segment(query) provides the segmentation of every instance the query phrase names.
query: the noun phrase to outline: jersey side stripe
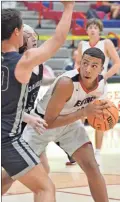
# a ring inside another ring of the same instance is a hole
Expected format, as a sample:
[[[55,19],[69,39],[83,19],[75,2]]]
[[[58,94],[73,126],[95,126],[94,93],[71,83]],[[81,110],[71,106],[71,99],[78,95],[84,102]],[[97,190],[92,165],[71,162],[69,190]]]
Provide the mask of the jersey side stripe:
[[[20,119],[23,109],[25,100],[27,100],[25,98],[26,84],[22,84],[21,89],[20,97],[18,103],[16,113],[15,121],[13,125],[13,127],[11,131],[11,133],[9,133],[9,136],[14,136],[15,133],[16,135],[17,130],[21,120]],[[23,100],[24,98],[24,102]],[[21,106],[22,104],[22,108]]]

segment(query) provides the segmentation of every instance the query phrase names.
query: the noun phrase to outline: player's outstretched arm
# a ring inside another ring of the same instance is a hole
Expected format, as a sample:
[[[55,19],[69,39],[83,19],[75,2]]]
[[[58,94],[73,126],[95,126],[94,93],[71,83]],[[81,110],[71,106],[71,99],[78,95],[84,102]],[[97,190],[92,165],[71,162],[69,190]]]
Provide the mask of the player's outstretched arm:
[[[78,49],[78,61],[81,62],[82,56],[82,42],[83,41],[79,42],[78,47],[77,51]]]
[[[22,83],[26,83],[29,81],[31,74],[32,69],[37,65],[38,65],[46,61],[54,55],[60,47],[64,44],[65,40],[70,28],[74,3],[73,1],[62,1],[62,2],[64,6],[64,10],[60,21],[56,28],[54,35],[48,40],[40,46],[41,47],[31,49],[26,51],[20,60],[15,70],[15,75],[17,80]]]
[[[104,74],[104,76],[105,80],[106,80],[111,77],[115,74],[118,73],[118,72],[120,68],[120,59],[118,54],[116,50],[114,45],[110,39],[106,39],[105,44],[106,51],[108,55],[111,59],[113,61],[113,65],[110,69],[109,71],[108,69],[108,72]]]

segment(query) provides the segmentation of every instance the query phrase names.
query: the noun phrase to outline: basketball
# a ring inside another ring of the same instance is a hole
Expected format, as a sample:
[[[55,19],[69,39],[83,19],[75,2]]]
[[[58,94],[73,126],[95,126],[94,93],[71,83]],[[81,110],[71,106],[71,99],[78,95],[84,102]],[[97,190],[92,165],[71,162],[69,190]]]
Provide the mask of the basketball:
[[[119,116],[117,107],[112,103],[112,105],[114,105],[108,108],[103,110],[103,114],[101,115],[100,115],[102,119],[100,119],[92,115],[88,116],[87,119],[88,117],[88,122],[94,129],[102,131],[106,131],[112,129],[118,121]],[[103,101],[101,100],[97,100],[94,102],[96,105],[101,103]],[[107,117],[106,115],[104,115],[104,113],[108,113]],[[109,102],[111,103],[112,102],[108,101]]]

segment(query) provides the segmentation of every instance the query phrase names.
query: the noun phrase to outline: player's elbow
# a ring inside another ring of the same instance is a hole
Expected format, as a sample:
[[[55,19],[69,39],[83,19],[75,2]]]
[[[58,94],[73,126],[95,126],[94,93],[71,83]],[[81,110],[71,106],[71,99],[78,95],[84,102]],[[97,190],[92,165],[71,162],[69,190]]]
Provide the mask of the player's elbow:
[[[29,81],[28,75],[26,78],[25,73],[23,73],[18,67],[16,70],[15,68],[14,74],[17,81],[22,84],[27,84]]]
[[[115,66],[116,64],[116,70],[119,70],[120,68],[120,59],[116,59],[114,63]]]
[[[49,117],[45,115],[44,119],[48,125],[47,128],[48,129],[52,128],[53,124],[55,120],[54,118]]]

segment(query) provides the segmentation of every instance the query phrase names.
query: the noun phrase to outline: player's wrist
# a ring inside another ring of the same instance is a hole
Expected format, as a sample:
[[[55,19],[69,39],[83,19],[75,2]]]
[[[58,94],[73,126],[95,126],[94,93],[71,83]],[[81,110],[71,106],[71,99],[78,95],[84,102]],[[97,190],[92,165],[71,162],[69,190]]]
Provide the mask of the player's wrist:
[[[70,2],[64,5],[64,10],[67,9],[73,9],[74,7],[74,2]]]
[[[33,117],[31,115],[28,117],[27,124],[32,125],[33,121]]]
[[[83,118],[87,117],[87,112],[86,108],[82,108],[82,116]]]
[[[87,109],[83,108],[79,110],[78,111],[78,115],[79,119],[86,117],[86,113],[87,115],[86,110]]]

